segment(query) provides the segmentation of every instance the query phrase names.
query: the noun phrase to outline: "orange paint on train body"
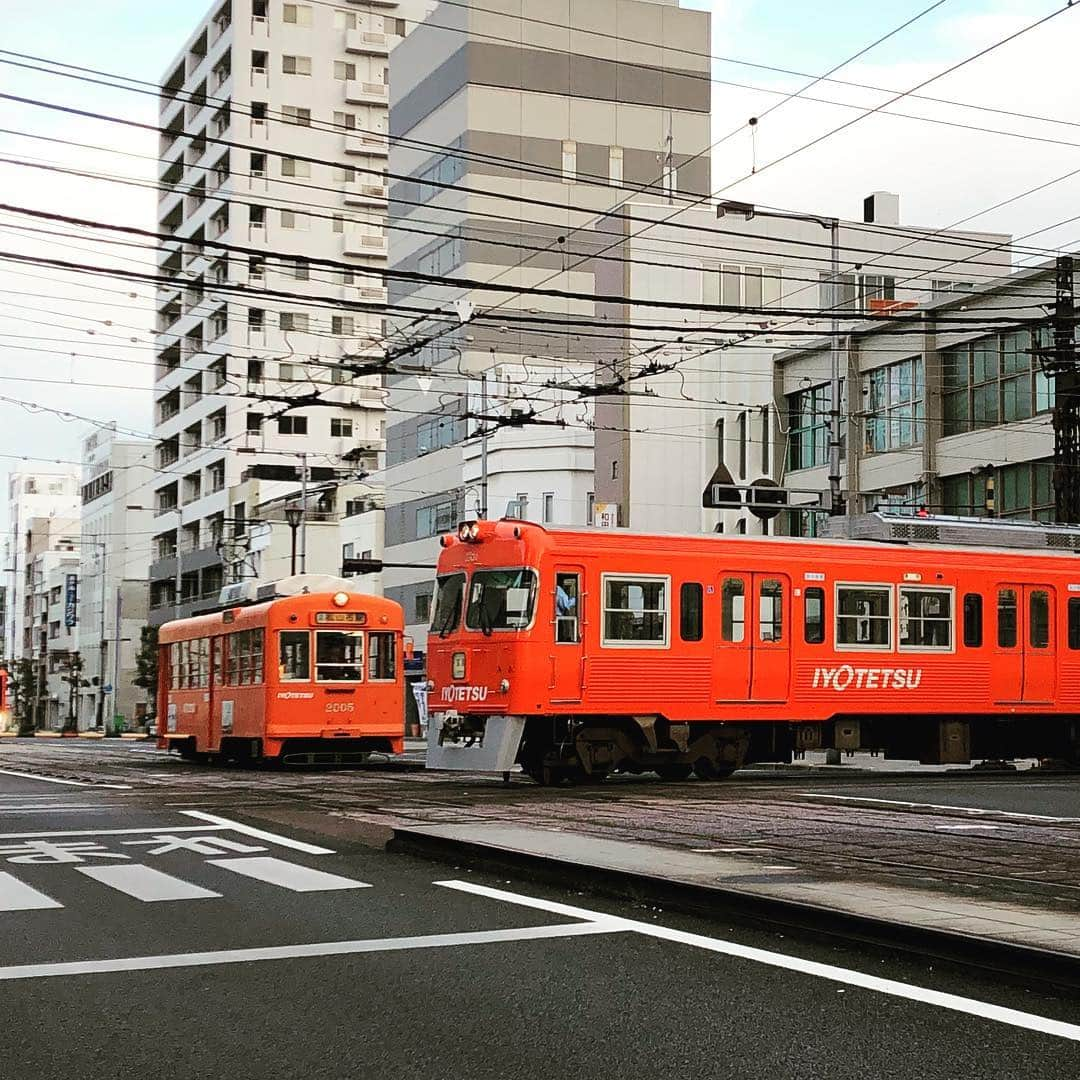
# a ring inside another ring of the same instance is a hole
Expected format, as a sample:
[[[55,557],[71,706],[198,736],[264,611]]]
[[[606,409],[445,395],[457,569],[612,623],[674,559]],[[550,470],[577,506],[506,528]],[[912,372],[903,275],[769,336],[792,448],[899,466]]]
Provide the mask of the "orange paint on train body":
[[[516,758],[539,778],[538,756],[566,771],[575,761],[550,762],[552,744],[574,742],[586,773],[610,768],[676,766],[670,774],[725,772],[748,760],[790,760],[792,751],[821,747],[881,748],[891,755],[948,762],[975,756],[1076,756],[1080,753],[1080,565],[1075,554],[800,539],[640,535],[620,531],[549,531],[527,522],[479,522],[475,539],[444,538],[428,649],[429,708],[450,720],[447,733],[465,736],[483,727],[485,716],[524,717],[522,751]],[[460,615],[452,602],[461,587]]]
[[[401,606],[379,597],[342,592],[299,595],[164,624],[159,631],[158,746],[177,748],[184,756],[211,754],[248,759],[277,758],[292,754],[402,752],[404,743],[403,617]]]

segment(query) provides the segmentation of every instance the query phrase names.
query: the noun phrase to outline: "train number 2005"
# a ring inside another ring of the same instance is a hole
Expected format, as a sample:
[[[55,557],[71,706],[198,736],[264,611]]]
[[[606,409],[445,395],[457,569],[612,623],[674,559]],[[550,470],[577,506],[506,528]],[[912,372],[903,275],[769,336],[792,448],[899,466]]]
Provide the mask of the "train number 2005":
[[[353,702],[330,702],[326,704],[325,712],[330,713],[350,713],[354,712],[355,706]]]

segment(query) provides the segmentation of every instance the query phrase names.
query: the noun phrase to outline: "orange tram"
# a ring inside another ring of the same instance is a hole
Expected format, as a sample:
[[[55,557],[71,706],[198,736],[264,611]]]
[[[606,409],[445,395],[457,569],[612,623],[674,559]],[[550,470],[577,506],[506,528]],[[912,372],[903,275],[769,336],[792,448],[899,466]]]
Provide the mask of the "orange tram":
[[[1080,760],[1080,529],[979,519],[916,519],[874,513],[844,520],[849,537],[824,540],[780,537],[639,535],[615,530],[553,531],[519,520],[469,522],[443,539],[428,647],[429,767],[509,770],[516,761],[539,783],[596,779],[612,771],[654,771],[665,779],[721,778],[749,761],[790,761],[795,751],[820,748],[873,749],[927,763],[965,763],[975,758],[1049,757]]]
[[[176,749],[183,757],[195,760],[290,761],[360,760],[373,751],[401,754],[404,744],[403,615],[399,605],[379,597],[339,591],[294,595],[168,623],[159,630],[158,747]]]

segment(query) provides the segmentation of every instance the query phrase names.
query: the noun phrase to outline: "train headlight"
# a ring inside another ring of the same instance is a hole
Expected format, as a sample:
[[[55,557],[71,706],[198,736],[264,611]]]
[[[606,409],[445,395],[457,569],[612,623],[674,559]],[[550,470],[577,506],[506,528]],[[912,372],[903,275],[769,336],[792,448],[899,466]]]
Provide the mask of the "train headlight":
[[[464,679],[466,671],[466,658],[464,652],[454,652],[452,659],[452,677],[455,679]]]
[[[338,592],[333,595],[332,602],[336,607],[345,607],[348,603],[349,599],[349,595],[344,592]]]
[[[462,542],[471,543],[478,542],[480,534],[480,525],[476,520],[471,522],[463,522],[459,525],[458,532],[458,537]]]
[[[501,693],[507,693],[510,689],[510,681],[504,678],[501,682],[499,688]]]

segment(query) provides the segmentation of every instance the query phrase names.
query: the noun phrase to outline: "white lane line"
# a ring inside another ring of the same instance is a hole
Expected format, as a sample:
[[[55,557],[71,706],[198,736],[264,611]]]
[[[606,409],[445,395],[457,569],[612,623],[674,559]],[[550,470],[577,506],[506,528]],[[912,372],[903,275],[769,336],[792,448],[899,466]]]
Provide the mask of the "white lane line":
[[[736,943],[518,894],[463,881],[449,880],[434,883],[447,888],[564,916],[594,921],[611,929],[621,929],[737,958],[828,980],[1029,1030],[1080,1042],[1080,1026],[960,996],[866,974],[856,971]]]
[[[317,870],[271,857],[239,857],[206,860],[212,865],[258,880],[296,892],[307,892],[370,888],[371,884]]]
[[[607,922],[590,922],[530,927],[490,931],[453,933],[411,937],[342,941],[193,953],[9,966],[0,968],[0,981],[221,965],[239,963],[361,954],[366,953],[578,937],[616,932],[622,928]]]
[[[92,783],[46,776],[4,769],[0,769],[0,775],[5,775],[47,783],[70,786],[100,788],[122,790],[130,790],[130,785],[122,784]]]
[[[992,831],[998,829],[999,826],[995,824],[945,824],[935,826],[935,830],[940,831]]]
[[[40,804],[14,807],[8,806],[0,808],[0,814],[9,815],[25,815],[29,813],[47,812],[52,813],[84,813],[88,811],[116,808],[125,804],[94,803],[96,804],[67,804],[59,806]]]
[[[1080,823],[1080,818],[1061,817],[985,808],[966,807],[859,796],[821,793],[815,792],[792,792],[796,797],[877,804],[888,806],[959,812],[975,815],[990,814],[1026,820],[1044,821],[1055,823]]]
[[[181,814],[226,827],[236,832],[309,854],[318,855],[335,853],[332,849],[317,846],[253,827],[216,815],[200,811],[182,810]]]
[[[80,873],[109,887],[144,902],[154,902],[219,898],[220,894],[140,864],[130,865],[75,867]]]
[[[48,909],[60,909],[63,905],[44,894],[28,886],[8,873],[0,871],[0,912]]]
[[[90,829],[59,831],[54,830],[4,833],[0,833],[0,840],[38,838],[58,836],[97,836],[139,834],[217,832],[222,831],[222,826],[210,825],[198,826],[165,826],[113,829]]]

